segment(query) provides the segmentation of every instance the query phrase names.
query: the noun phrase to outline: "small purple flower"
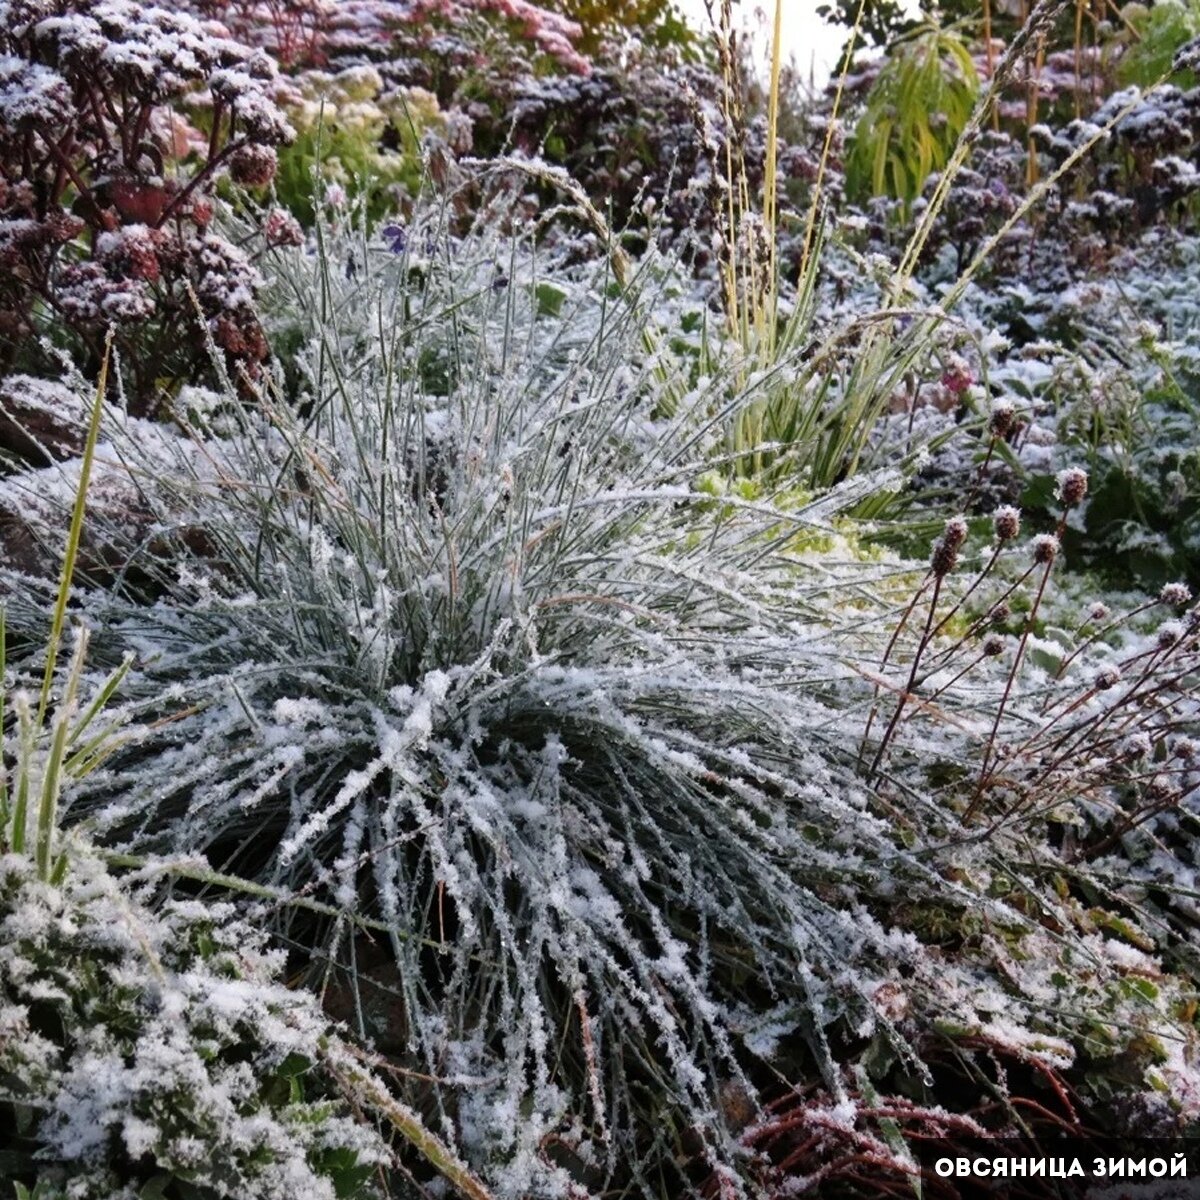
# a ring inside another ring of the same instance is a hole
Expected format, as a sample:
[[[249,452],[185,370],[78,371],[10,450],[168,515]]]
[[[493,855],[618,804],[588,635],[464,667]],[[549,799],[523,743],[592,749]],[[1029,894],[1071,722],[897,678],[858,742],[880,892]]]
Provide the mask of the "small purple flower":
[[[407,247],[407,232],[402,225],[391,223],[383,227],[381,234],[391,253],[397,255],[403,254]]]
[[[941,383],[948,391],[956,397],[961,397],[975,382],[974,374],[966,363],[959,360],[948,367],[941,376]]]

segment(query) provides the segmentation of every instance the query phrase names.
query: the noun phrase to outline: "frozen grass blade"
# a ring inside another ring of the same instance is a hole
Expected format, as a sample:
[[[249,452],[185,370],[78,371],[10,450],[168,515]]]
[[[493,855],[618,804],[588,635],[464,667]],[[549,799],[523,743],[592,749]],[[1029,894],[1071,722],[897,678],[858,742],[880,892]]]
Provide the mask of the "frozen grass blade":
[[[46,649],[46,661],[35,721],[36,726],[40,729],[44,721],[50,699],[55,667],[80,543],[88,488],[104,405],[113,334],[110,329],[107,335],[86,439],[83,450],[81,472],[65,548],[60,586],[52,617],[51,627]]]
[[[349,1047],[339,1046],[340,1054],[327,1051],[324,1062],[343,1090],[343,1094],[353,1103],[379,1113],[421,1157],[450,1183],[460,1195],[470,1200],[494,1200],[493,1194],[456,1154],[430,1131],[418,1115],[399,1101],[373,1076],[350,1061]]]

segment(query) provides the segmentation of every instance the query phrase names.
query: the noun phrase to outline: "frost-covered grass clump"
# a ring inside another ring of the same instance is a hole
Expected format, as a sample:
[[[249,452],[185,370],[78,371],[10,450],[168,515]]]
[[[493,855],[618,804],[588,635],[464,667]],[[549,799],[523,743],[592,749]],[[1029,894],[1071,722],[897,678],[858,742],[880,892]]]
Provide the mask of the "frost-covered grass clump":
[[[194,706],[114,764],[85,807],[102,829],[143,849],[206,851],[226,869],[317,894],[347,917],[307,934],[345,964],[364,952],[353,923],[363,913],[385,921],[399,966],[395,982],[414,1060],[471,1087],[436,1092],[442,1117],[510,1196],[563,1186],[564,1168],[538,1151],[551,1136],[572,1147],[572,1166],[598,1178],[639,1165],[653,1140],[692,1135],[732,1150],[713,1101],[714,1080],[742,1078],[762,1011],[803,1035],[813,1067],[841,1086],[826,1028],[843,1019],[885,1027],[870,1000],[875,975],[917,949],[870,917],[865,898],[895,885],[877,874],[884,859],[916,889],[935,886],[932,870],[898,846],[887,821],[872,811],[836,728],[844,627],[860,617],[831,603],[838,573],[789,556],[788,542],[863,493],[859,483],[785,518],[772,505],[716,500],[693,487],[721,427],[694,400],[673,419],[654,416],[655,392],[669,363],[642,347],[642,309],[605,298],[605,279],[580,278],[557,319],[548,318],[528,261],[473,266],[391,258],[373,247],[352,288],[330,275],[305,365],[309,392],[299,407],[266,393],[255,411],[228,406],[209,413],[210,439],[133,439],[144,427],[114,428],[108,454],[125,461],[153,515],[155,557],[131,547],[128,575],[158,594],[154,604],[97,601],[111,644],[139,655],[131,685],[166,715]],[[468,256],[481,247],[457,244],[440,252]]]
[[[618,297],[605,272],[556,270],[501,239],[449,239],[430,226],[380,244],[345,237],[289,265],[287,319],[301,333],[294,394],[269,386],[247,405],[235,390],[183,398],[179,434],[113,415],[99,454],[100,477],[130,482],[129,512],[93,522],[105,587],[80,598],[106,654],[135,656],[121,694],[145,732],[94,774],[69,814],[134,853],[195,853],[284,897],[272,926],[306,958],[327,999],[365,1032],[383,994],[392,1045],[414,1074],[396,1084],[507,1198],[624,1186],[635,1194],[691,1194],[708,1180],[778,1182],[752,1149],[766,1143],[760,1103],[794,1080],[805,1107],[847,1127],[876,1122],[871,1094],[921,1095],[923,1129],[940,1103],[933,1072],[953,1059],[975,1105],[992,1062],[1059,1078],[1100,1025],[1118,1050],[1132,1037],[1161,1048],[1135,1065],[1131,1093],[1189,1073],[1177,981],[1125,986],[1152,970],[1154,943],[1123,913],[1111,941],[1144,941],[1143,958],[1107,952],[1083,863],[1066,876],[1025,809],[1009,809],[1008,745],[1024,749],[1048,693],[1056,721],[1093,711],[1025,669],[1027,639],[979,681],[946,666],[933,692],[916,664],[956,638],[976,660],[974,613],[966,608],[935,647],[928,634],[964,589],[952,572],[866,552],[837,535],[832,517],[895,478],[859,477],[809,502],[701,485],[732,466],[724,434],[748,397],[647,333],[659,292],[654,262]],[[1016,1118],[998,1065],[988,1119]],[[36,610],[37,586],[25,579],[21,614]],[[885,1137],[869,1151],[907,1160]]]

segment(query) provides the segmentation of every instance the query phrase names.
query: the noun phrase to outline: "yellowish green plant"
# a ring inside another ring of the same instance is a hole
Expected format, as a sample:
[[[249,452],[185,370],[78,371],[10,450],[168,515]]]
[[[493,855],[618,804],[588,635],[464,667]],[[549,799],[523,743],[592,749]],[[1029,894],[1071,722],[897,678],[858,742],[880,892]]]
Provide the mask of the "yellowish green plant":
[[[1175,55],[1187,42],[1200,35],[1200,0],[1160,0],[1151,7],[1140,4],[1129,4],[1122,10],[1125,18],[1124,36],[1130,43],[1123,53],[1117,66],[1117,78],[1120,83],[1146,86],[1165,76],[1184,89],[1195,86],[1196,72],[1187,69],[1176,71],[1174,67]]]
[[[979,92],[979,80],[968,46],[958,32],[928,24],[894,44],[886,62],[867,97],[865,110],[856,126],[846,164],[847,192],[851,199],[861,200],[873,195],[889,195],[909,204],[918,196],[928,176],[946,165],[956,141],[966,126]]]
[[[424,177],[420,142],[427,133],[447,134],[447,123],[434,94],[417,87],[388,91],[375,68],[357,67],[334,74],[308,71],[297,80],[298,101],[288,108],[288,117],[298,133],[293,143],[280,149],[275,188],[280,201],[306,225],[313,222],[316,180],[341,185],[349,195],[364,195],[369,217],[379,220],[396,209],[396,191],[415,196]]]
[[[84,512],[104,401],[111,337],[102,365],[87,436],[64,556],[61,577],[46,647],[46,663],[36,708],[27,694],[19,693],[13,698],[16,732],[12,789],[6,768],[9,762],[5,615],[0,608],[0,843],[13,854],[27,853],[31,836],[38,875],[45,882],[59,882],[66,868],[66,856],[57,848],[58,804],[65,783],[82,779],[103,762],[119,743],[112,728],[88,735],[129,668],[128,660],[111,673],[81,713],[79,703],[88,641],[87,630],[80,631],[60,696],[53,698],[55,674],[73,576],[81,539]]]
[[[761,196],[755,201],[737,133],[743,118],[731,0],[724,0],[714,17],[723,72],[723,115],[726,122],[724,288],[728,326],[741,361],[731,375],[738,396],[729,425],[727,461],[735,474],[745,477],[771,473],[820,491],[856,469],[868,432],[882,404],[911,361],[909,352],[894,353],[895,345],[870,321],[837,332],[814,352],[810,347],[825,229],[823,190],[832,149],[832,133],[864,11],[861,2],[835,88],[834,105],[806,218],[799,274],[786,318],[780,305],[778,246],[779,224],[777,146],[782,97],[782,0],[775,0],[767,102],[767,148]],[[863,349],[845,375],[835,374],[833,350],[848,336],[863,338]]]

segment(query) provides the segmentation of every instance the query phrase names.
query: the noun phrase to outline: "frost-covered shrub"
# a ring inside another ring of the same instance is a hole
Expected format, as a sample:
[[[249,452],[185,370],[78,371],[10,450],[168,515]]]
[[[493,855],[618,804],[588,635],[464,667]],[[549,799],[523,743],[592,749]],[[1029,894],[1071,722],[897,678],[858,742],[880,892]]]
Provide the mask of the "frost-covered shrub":
[[[1195,299],[1199,272],[1193,239],[1162,229],[1146,231],[1129,250],[1116,253],[1105,270],[1086,272],[1050,262],[1040,235],[1014,246],[981,286],[968,287],[957,313],[970,383],[954,405],[939,405],[932,379],[917,389],[921,435],[947,443],[932,458],[923,480],[967,494],[988,439],[985,419],[947,441],[965,416],[985,417],[992,403],[1011,405],[1015,420],[978,487],[996,499],[1023,503],[1031,518],[1048,528],[1057,519],[1054,495],[1057,472],[1076,462],[1086,464],[1093,481],[1087,502],[1074,514],[1062,537],[1073,565],[1092,567],[1120,586],[1135,582],[1152,590],[1177,577],[1197,582],[1197,405],[1200,401],[1200,310]],[[952,277],[953,255],[944,251],[926,275],[930,294],[937,295]],[[909,415],[901,410],[877,430],[882,444],[904,443]],[[1018,263],[1032,260],[1038,269],[1031,278],[1011,277]],[[950,409],[944,416],[926,411],[932,405]]]
[[[276,67],[264,53],[213,35],[185,13],[118,0],[7,0],[0,8],[0,330],[4,335],[4,366],[36,363],[36,332],[71,339],[98,366],[105,328],[114,326],[133,402],[144,410],[154,403],[158,386],[188,379],[205,362],[209,337],[224,354],[228,367],[255,370],[267,352],[253,304],[260,277],[244,250],[214,231],[211,188],[223,174],[248,187],[269,183],[275,169],[275,147],[291,138],[291,130],[274,100]],[[191,128],[176,109],[181,105],[203,105],[204,135]]]
[[[1081,560],[1121,580],[1131,578],[1151,587],[1181,576],[1200,587],[1200,445],[1195,390],[1185,391],[1180,377],[1172,373],[1169,351],[1163,349],[1156,355],[1166,368],[1156,379],[1140,388],[1134,379],[1115,373],[1094,382],[1078,402],[1060,414],[1059,444],[1067,452],[1074,446],[1086,451],[1096,485],[1077,527],[1069,532],[1067,544]],[[1042,473],[1031,478],[1026,495],[1031,506],[1045,505],[1048,495],[1048,478]]]
[[[823,893],[863,873],[851,862],[846,877],[812,838],[890,846],[886,825],[864,810],[847,763],[807,750],[813,731],[835,719],[808,687],[763,721],[774,677],[810,653],[791,625],[791,572],[784,563],[741,577],[769,548],[779,517],[749,504],[723,522],[693,518],[713,501],[691,487],[704,438],[692,411],[656,426],[646,366],[623,361],[643,319],[623,305],[605,317],[604,280],[572,283],[558,317],[540,317],[530,266],[509,277],[510,250],[450,242],[421,262],[374,245],[348,293],[345,323],[315,313],[306,418],[268,398],[260,416],[207,447],[226,479],[276,476],[282,505],[210,504],[206,480],[167,457],[153,469],[183,473],[148,489],[164,529],[194,507],[218,550],[212,569],[192,559],[160,607],[110,615],[160,665],[135,686],[146,692],[184,677],[208,714],[117,767],[122,784],[100,820],[117,836],[233,854],[248,831],[270,879],[313,879],[330,903],[372,908],[393,927],[410,1054],[427,1072],[488,1081],[440,1093],[443,1117],[506,1196],[562,1187],[566,1168],[538,1150],[549,1136],[577,1149],[585,1178],[635,1169],[650,1151],[649,1096],[662,1096],[671,1125],[720,1146],[721,1122],[709,1111],[708,1072],[738,1077],[746,1070],[736,1031],[750,1021],[746,988],[774,990],[809,1038],[813,1060],[837,1077],[823,1026],[845,1011],[869,1019],[871,998],[842,965],[885,953],[888,932]],[[191,624],[183,659],[158,656],[157,615]],[[797,531],[832,509],[825,502],[786,520]],[[263,536],[262,571],[231,587],[250,559]],[[310,471],[333,484],[312,492]]]
[[[269,388],[256,407],[230,407],[206,436],[147,439],[110,413],[111,458],[134,465],[158,549],[129,545],[130,562],[156,583],[156,604],[134,605],[115,592],[82,599],[105,623],[105,652],[138,654],[123,694],[144,716],[171,717],[97,774],[70,814],[139,849],[196,851],[322,907],[326,921],[285,905],[287,936],[336,961],[356,1021],[376,988],[387,998],[388,1041],[420,1075],[409,1086],[502,1196],[569,1195],[571,1187],[688,1191],[768,1170],[745,1132],[780,1079],[823,1088],[843,1123],[857,1113],[863,1075],[889,1096],[931,1087],[938,1056],[971,1045],[1082,1074],[1100,1026],[1118,1058],[1136,1037],[1176,1045],[1178,984],[1165,975],[1152,991],[1125,984],[1153,966],[1153,938],[1117,899],[1113,925],[1070,889],[1088,869],[1009,821],[983,840],[967,781],[996,718],[995,746],[1020,747],[1047,682],[1022,673],[1005,703],[992,666],[983,711],[953,687],[935,699],[909,674],[915,630],[890,635],[923,570],[840,539],[829,518],[884,481],[858,479],[814,500],[777,505],[734,489],[716,497],[701,479],[722,451],[727,381],[700,381],[653,337],[658,264],[648,263],[625,299],[614,299],[605,276],[555,271],[549,304],[547,266],[501,240],[449,239],[433,223],[329,248],[330,259],[293,263],[306,389],[297,408]],[[1115,1092],[1183,1096],[1192,1079],[1185,1059],[1140,1056]],[[383,922],[396,966],[382,973],[374,949],[334,914]],[[881,748],[890,699],[917,695]],[[13,618],[36,612],[38,591],[24,580]],[[1073,675],[1052,691],[1067,704],[1081,695]],[[1057,774],[1060,804],[1085,801]],[[202,555],[182,535],[199,526],[208,538]]]
[[[1054,34],[1025,43],[1024,53],[1001,86],[993,109],[994,127],[971,132],[969,153],[921,248],[926,266],[935,258],[938,245],[947,242],[958,250],[960,271],[967,251],[978,248],[982,235],[992,234],[1035,186],[1047,185],[1042,197],[982,266],[982,274],[1040,278],[1065,266],[1083,271],[1101,264],[1149,227],[1173,226],[1194,230],[1200,181],[1196,153],[1200,94],[1186,70],[1164,85],[1158,75],[1139,79],[1147,91],[1130,86],[1117,91],[1112,62],[1135,59],[1136,34],[1123,57],[1099,45],[1053,49]],[[855,187],[851,188],[872,228],[873,240],[894,255],[904,248],[942,180],[930,171],[946,153],[941,113],[935,104],[933,127],[914,140],[913,163],[882,141],[875,156],[876,137],[897,139],[907,123],[920,130],[925,119],[915,83],[904,103],[870,105],[883,77],[903,70],[903,54],[895,51],[883,60],[863,64],[846,81],[843,121],[867,130],[865,155],[852,153],[847,160]],[[898,170],[905,177],[904,198],[918,197],[913,205],[868,197],[863,180],[872,170],[881,178]],[[981,79],[1000,69],[1009,49],[973,47],[973,61]],[[1181,7],[1173,2],[1150,10],[1166,19]],[[820,106],[828,113],[837,89],[830,86]],[[1057,171],[1077,151],[1083,156],[1059,177]],[[1146,12],[1132,4],[1133,24]],[[960,121],[966,116],[957,105],[951,116]],[[1190,55],[1185,46],[1180,57],[1181,68]],[[1153,58],[1164,49],[1146,46]]]
[[[523,94],[589,76],[592,63],[573,47],[581,28],[562,14],[523,0],[355,0],[351,3],[311,0],[260,3],[256,0],[190,0],[184,7],[237,39],[272,52],[290,77],[285,106],[300,134],[295,145],[283,155],[279,184],[281,198],[303,221],[312,221],[314,206],[314,171],[350,195],[364,185],[369,189],[371,217],[391,216],[406,208],[417,191],[427,165],[421,152],[436,143],[438,154],[492,153],[506,145],[515,119],[513,108]]]
[[[414,59],[427,59],[427,68],[437,70],[437,63],[487,67],[498,75],[537,68],[539,57],[566,69],[586,72],[589,62],[573,48],[581,27],[554,10],[525,0],[228,0],[188,0],[184,7],[223,24],[236,39],[269,50],[287,68],[327,67],[365,61],[391,60],[403,69]]]
[[[1155,223],[1182,223],[1194,229],[1195,206],[1193,200],[1200,187],[1196,150],[1200,128],[1200,90],[1184,91],[1172,85],[1163,85],[1142,96],[1133,88],[1113,93],[1087,120],[1074,120],[1059,129],[1040,124],[1031,130],[1031,137],[1051,165],[1057,165],[1107,127],[1112,129],[1062,181],[1051,209],[1051,221],[1063,226],[1059,236],[1067,243],[1090,231],[1108,247]]]
[[[375,1167],[391,1160],[386,1144],[374,1129],[354,1117],[339,1088],[346,1068],[363,1078],[312,996],[279,985],[285,956],[267,949],[265,933],[238,919],[232,906],[162,896],[159,882],[170,864],[154,863],[144,878],[115,876],[85,842],[61,834],[58,809],[85,777],[123,741],[136,741],[138,731],[104,711],[130,665],[127,659],[106,679],[92,680],[86,671],[87,631],[81,629],[67,670],[54,671],[61,631],[61,607],[51,623],[40,690],[28,679],[0,678],[0,1145],[5,1177],[41,1196],[99,1200],[146,1195],[260,1200],[304,1195],[319,1200],[378,1194],[369,1183]],[[65,602],[78,541],[71,536],[59,599]],[[10,647],[0,611],[0,663],[7,665]],[[81,505],[89,482],[86,468],[74,502]]]
[[[125,860],[137,872],[116,876],[87,840],[63,834],[58,815],[81,782],[122,745],[136,744],[146,731],[107,707],[132,665],[128,656],[104,679],[86,670],[90,629],[80,624],[67,669],[58,669],[65,616],[80,552],[80,522],[88,499],[112,345],[108,344],[91,405],[71,497],[72,518],[49,627],[30,675],[9,669],[12,656],[29,666],[28,654],[11,655],[5,606],[0,606],[0,950],[0,1155],[18,1196],[51,1200],[158,1196],[186,1200],[311,1196],[315,1200],[377,1195],[395,1155],[362,1114],[372,1111],[413,1149],[422,1168],[435,1170],[474,1200],[490,1200],[480,1182],[373,1073],[374,1060],[343,1040],[312,995],[277,984],[287,955],[268,948],[262,925],[245,923],[230,904],[182,900],[160,886],[172,875],[263,897],[274,894],[181,860]]]
[[[328,1071],[330,1027],[312,996],[285,988],[277,981],[284,961],[229,905],[155,897],[153,886],[118,879],[87,853],[76,853],[62,883],[53,886],[38,879],[31,857],[9,853],[0,858],[0,1122],[6,1176],[72,1200],[113,1200],[147,1194],[249,1200],[311,1198],[315,1200],[374,1195],[373,1168],[389,1159],[385,1144],[372,1127],[354,1117]]]
[[[664,64],[643,53],[617,65],[600,64],[589,75],[529,80],[517,88],[496,120],[476,122],[476,151],[495,152],[511,141],[525,154],[537,155],[568,171],[593,196],[602,196],[615,225],[655,229],[665,244],[695,233],[696,266],[702,271],[718,257],[712,236],[724,213],[725,147],[731,135],[718,103],[722,81],[712,68],[701,64]],[[740,133],[749,189],[762,187],[766,124],[758,121]],[[782,146],[780,172],[785,196],[789,178],[800,173],[795,148]]]

